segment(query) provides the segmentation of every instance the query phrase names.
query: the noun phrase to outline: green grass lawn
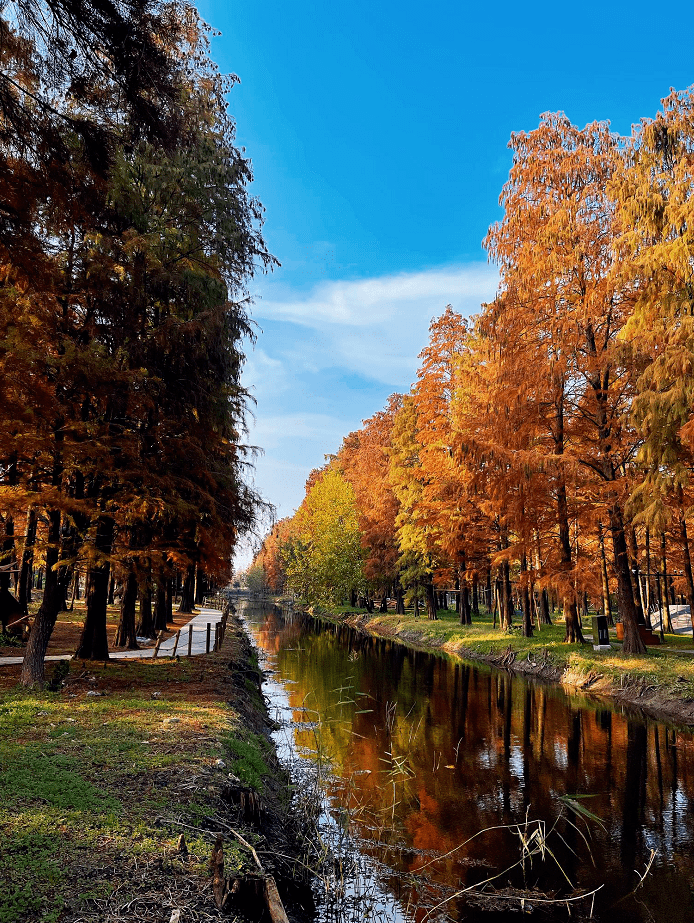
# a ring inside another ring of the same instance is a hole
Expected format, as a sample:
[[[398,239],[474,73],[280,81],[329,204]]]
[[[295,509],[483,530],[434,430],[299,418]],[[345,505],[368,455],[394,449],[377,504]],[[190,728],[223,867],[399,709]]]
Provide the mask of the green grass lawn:
[[[211,839],[202,829],[218,808],[218,794],[227,772],[235,768],[248,784],[260,787],[266,772],[264,739],[247,731],[231,703],[227,651],[198,661],[118,662],[108,665],[73,666],[65,685],[56,693],[21,690],[3,670],[0,692],[0,852],[2,864],[0,923],[56,923],[64,919],[101,920],[144,892],[161,889],[158,899],[162,919],[191,899],[201,899],[211,914],[215,912],[206,888]],[[245,862],[244,848],[228,849],[227,864],[230,869]],[[184,832],[190,855],[178,854],[177,839]],[[167,911],[167,892],[175,901]]]

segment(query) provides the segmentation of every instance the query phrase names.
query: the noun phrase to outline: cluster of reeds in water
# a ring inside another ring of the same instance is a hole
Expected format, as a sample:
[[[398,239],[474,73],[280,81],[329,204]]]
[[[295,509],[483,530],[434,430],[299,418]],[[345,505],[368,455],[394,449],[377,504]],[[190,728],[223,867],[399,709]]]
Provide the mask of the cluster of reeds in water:
[[[376,813],[355,797],[354,774],[335,783],[325,742],[326,725],[339,718],[325,718],[304,703],[302,729],[312,731],[313,746],[300,755],[288,738],[285,752],[293,755],[292,775],[296,779],[295,810],[304,823],[305,861],[315,878],[323,923],[393,923],[404,920],[432,923],[456,919],[462,900],[484,910],[500,909],[533,910],[546,918],[594,920],[596,898],[603,885],[587,890],[578,890],[562,866],[557,847],[561,843],[575,853],[564,837],[567,824],[575,830],[586,861],[593,863],[591,847],[592,830],[603,823],[589,808],[588,796],[558,796],[556,815],[551,819],[531,817],[530,808],[519,822],[491,826],[480,830],[445,854],[433,856],[411,873],[394,875],[389,858],[406,848],[398,838],[396,815],[399,785],[415,774],[406,755],[383,754],[382,784],[387,790],[386,807]],[[474,884],[456,888],[439,884],[432,875],[437,865],[455,854],[464,855],[465,847],[475,840],[505,829],[518,846],[513,861]],[[392,735],[397,713],[397,702],[387,702],[384,717],[388,736]],[[564,881],[564,888],[542,888],[543,871],[556,880],[557,871]],[[645,871],[639,877],[634,892],[641,887],[656,855],[652,852]],[[343,687],[337,690],[341,704],[358,704],[344,697],[350,692]],[[410,737],[416,736],[417,728],[412,727]]]

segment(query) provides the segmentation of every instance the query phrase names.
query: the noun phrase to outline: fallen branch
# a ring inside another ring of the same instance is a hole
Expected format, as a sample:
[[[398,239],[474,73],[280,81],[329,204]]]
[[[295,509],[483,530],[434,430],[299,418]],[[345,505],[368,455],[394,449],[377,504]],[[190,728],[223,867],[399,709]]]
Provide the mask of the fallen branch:
[[[254,848],[247,842],[243,836],[233,829],[229,827],[229,832],[235,836],[239,841],[243,845],[251,852],[257,866],[260,872],[264,874],[264,869]]]

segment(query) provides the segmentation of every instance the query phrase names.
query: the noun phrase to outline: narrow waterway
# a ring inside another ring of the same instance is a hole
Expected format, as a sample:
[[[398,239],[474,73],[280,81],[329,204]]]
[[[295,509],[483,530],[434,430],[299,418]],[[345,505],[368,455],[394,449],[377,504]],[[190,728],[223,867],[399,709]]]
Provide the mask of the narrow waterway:
[[[303,616],[283,617],[274,609],[248,607],[244,616],[269,674],[265,692],[282,727],[277,739],[286,754],[320,770],[330,823],[363,857],[354,874],[371,882],[372,908],[363,919],[395,921],[512,919],[522,909],[519,892],[533,890],[538,900],[530,908],[539,920],[593,919],[615,923],[676,923],[694,920],[694,740],[691,734],[591,698],[565,694],[563,690],[405,647]],[[347,920],[347,912],[331,904],[323,919]]]

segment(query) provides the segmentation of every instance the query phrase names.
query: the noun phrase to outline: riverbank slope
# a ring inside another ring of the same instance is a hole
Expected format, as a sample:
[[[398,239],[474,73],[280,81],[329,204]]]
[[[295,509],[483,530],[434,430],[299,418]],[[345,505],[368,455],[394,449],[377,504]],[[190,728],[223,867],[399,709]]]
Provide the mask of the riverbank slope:
[[[68,675],[53,676],[54,691],[27,691],[17,686],[19,666],[0,670],[0,849],[3,859],[3,887],[0,894],[0,923],[117,923],[122,920],[163,923],[198,920],[230,920],[215,907],[209,864],[217,834],[223,834],[227,874],[257,871],[255,856],[232,833],[240,833],[275,879],[293,920],[309,919],[302,906],[312,900],[293,859],[299,851],[289,804],[288,780],[275,756],[255,653],[239,621],[231,618],[221,652],[187,660],[115,661],[105,664],[70,662]]]
[[[308,613],[336,622],[341,622],[376,636],[396,640],[414,647],[436,651],[562,685],[586,694],[606,696],[620,702],[636,706],[655,717],[686,726],[694,726],[694,657],[692,640],[666,634],[664,646],[650,648],[646,656],[624,656],[615,640],[610,651],[594,652],[592,644],[565,644],[563,620],[542,628],[530,640],[523,637],[518,627],[507,633],[494,627],[490,615],[484,612],[468,626],[461,626],[453,610],[440,610],[438,619],[434,621],[408,613],[404,616],[345,608],[336,612],[312,607]]]

